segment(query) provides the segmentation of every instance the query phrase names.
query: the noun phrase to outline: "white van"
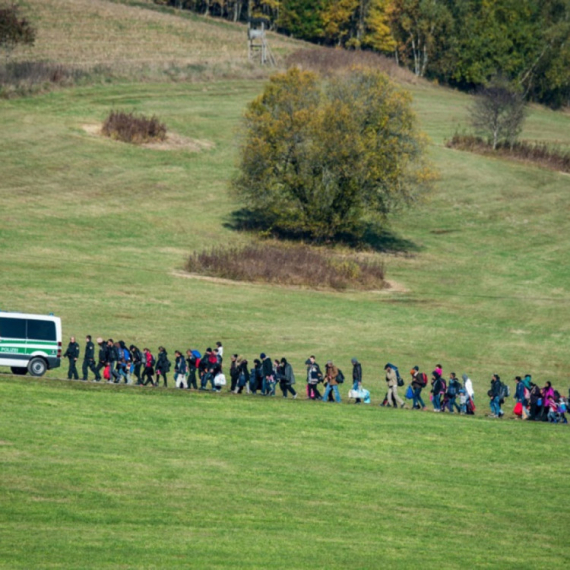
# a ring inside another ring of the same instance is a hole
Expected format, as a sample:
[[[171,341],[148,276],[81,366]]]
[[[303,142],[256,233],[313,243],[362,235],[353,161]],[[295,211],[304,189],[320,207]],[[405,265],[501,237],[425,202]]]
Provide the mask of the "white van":
[[[9,366],[14,374],[24,375],[28,372],[34,376],[42,376],[46,371],[60,366],[62,347],[62,338],[61,319],[57,317],[19,313],[0,312],[0,366]]]

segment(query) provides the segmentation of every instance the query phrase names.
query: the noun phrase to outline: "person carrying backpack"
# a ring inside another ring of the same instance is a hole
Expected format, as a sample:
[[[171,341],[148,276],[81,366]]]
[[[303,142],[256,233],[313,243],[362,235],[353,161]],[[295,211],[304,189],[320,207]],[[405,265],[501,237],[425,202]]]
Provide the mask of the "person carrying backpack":
[[[402,400],[398,395],[397,390],[399,384],[397,370],[395,366],[390,363],[386,364],[384,369],[386,373],[386,381],[388,389],[387,400],[387,405],[391,405],[395,408],[399,405],[400,408],[404,408],[405,404]]]
[[[156,363],[156,367],[155,371],[156,375],[156,385],[159,385],[160,376],[164,377],[163,378],[163,385],[166,389],[167,385],[167,374],[170,370],[171,363],[168,359],[168,354],[166,350],[163,346],[159,346],[158,351],[158,358]]]
[[[323,397],[324,402],[328,401],[329,394],[333,391],[336,403],[340,403],[341,399],[339,390],[337,377],[339,376],[339,369],[334,365],[332,361],[328,361],[325,368],[325,378],[327,385]]]
[[[422,389],[427,386],[428,379],[426,374],[419,371],[419,366],[414,366],[410,373],[412,376],[412,380],[411,384],[413,392],[413,408],[416,409],[426,410],[425,404],[421,396]]]
[[[192,387],[197,390],[198,389],[197,382],[197,375],[196,377],[197,369],[197,359],[190,348],[186,351],[187,356],[186,360],[187,364],[188,378],[187,385],[189,390]]]
[[[461,410],[460,406],[456,402],[456,400],[462,387],[456,376],[455,372],[451,372],[447,388],[447,402],[448,408],[450,413],[454,413],[454,406],[459,413]]]
[[[488,417],[497,418],[501,418],[504,414],[501,408],[501,402],[503,391],[503,387],[502,383],[498,374],[493,374],[491,381],[491,386],[488,394],[490,398],[490,403],[491,413]]]

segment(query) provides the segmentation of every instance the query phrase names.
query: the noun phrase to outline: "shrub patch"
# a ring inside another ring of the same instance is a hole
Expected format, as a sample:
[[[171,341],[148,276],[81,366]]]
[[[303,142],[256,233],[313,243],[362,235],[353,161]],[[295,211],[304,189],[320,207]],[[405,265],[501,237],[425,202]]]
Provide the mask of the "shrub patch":
[[[187,272],[239,281],[261,282],[317,288],[323,288],[339,290],[347,289],[376,290],[385,287],[385,271],[383,262],[356,255],[342,255],[326,248],[316,248],[305,245],[286,245],[275,243],[258,243],[239,248],[215,248],[190,255],[185,266]]]

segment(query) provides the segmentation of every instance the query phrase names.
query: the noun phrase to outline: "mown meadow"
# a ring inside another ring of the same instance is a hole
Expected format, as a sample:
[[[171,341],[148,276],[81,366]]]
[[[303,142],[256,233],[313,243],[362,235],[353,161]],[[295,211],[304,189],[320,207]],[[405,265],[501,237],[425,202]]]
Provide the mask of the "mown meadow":
[[[477,568],[564,568],[570,560],[567,537],[570,517],[564,503],[569,491],[567,458],[568,430],[557,426],[402,412],[395,410],[260,398],[242,398],[155,390],[147,391],[46,380],[3,380],[0,384],[2,471],[0,525],[2,532],[1,568],[414,568],[457,568],[466,565]]]
[[[222,339],[227,354],[286,356],[294,366],[302,392],[303,362],[312,353],[321,364],[332,358],[349,376],[351,356],[360,358],[373,406],[350,406],[346,404],[335,406],[311,402],[81,384],[64,381],[66,365],[40,381],[0,374],[0,529],[0,567],[7,568],[352,568],[563,567],[568,564],[568,435],[568,427],[486,418],[489,375],[496,371],[513,386],[514,374],[531,373],[539,383],[549,380],[567,394],[570,290],[569,176],[549,170],[449,149],[444,142],[465,126],[470,97],[423,82],[407,83],[441,177],[430,199],[394,216],[369,255],[384,262],[391,290],[338,292],[194,278],[183,272],[188,255],[214,246],[250,244],[252,236],[235,230],[233,213],[241,207],[227,191],[235,170],[240,118],[246,104],[263,90],[263,80],[223,78],[189,82],[115,79],[0,102],[0,309],[61,315],[65,336],[90,334],[168,350],[206,347]],[[406,374],[415,363],[428,372],[436,365],[473,377],[479,414],[474,419],[378,408],[385,391],[381,368],[391,360]],[[106,56],[101,40],[86,48],[81,39],[109,19],[142,20],[165,39],[177,16],[162,11],[140,14],[147,2],[82,2],[92,24],[66,45],[62,25],[69,1],[27,2],[62,43],[46,40],[44,52],[51,61],[63,60],[67,47],[77,45],[77,61],[97,63]],[[112,108],[158,116],[181,143],[165,149],[134,146],[100,137],[96,131]],[[569,147],[570,114],[532,107],[522,137]],[[203,42],[184,27],[177,41],[135,44],[164,50],[163,62],[189,63],[183,55],[188,38]],[[211,27],[224,32],[234,26],[183,17],[183,26]]]

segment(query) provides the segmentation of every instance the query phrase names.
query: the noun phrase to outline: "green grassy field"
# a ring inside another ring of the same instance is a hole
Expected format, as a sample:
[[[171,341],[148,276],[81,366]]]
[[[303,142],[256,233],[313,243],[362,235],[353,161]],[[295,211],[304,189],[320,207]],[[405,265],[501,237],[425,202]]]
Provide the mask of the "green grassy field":
[[[261,81],[115,83],[85,86],[0,102],[0,309],[61,315],[65,337],[103,336],[170,350],[206,347],[222,339],[227,354],[287,356],[301,381],[304,359],[313,352],[322,364],[331,357],[348,374],[353,355],[363,363],[365,384],[377,404],[385,392],[381,368],[389,360],[406,372],[415,363],[428,372],[440,361],[446,372],[469,373],[475,382],[478,418],[318,403],[76,384],[54,379],[65,375],[66,366],[42,380],[18,379],[0,373],[0,568],[341,568],[412,567],[561,568],[568,565],[568,431],[567,426],[484,419],[489,376],[496,371],[513,386],[512,376],[530,372],[539,384],[549,379],[566,394],[570,383],[568,364],[570,285],[570,177],[556,172],[446,149],[444,141],[465,124],[470,97],[421,82],[408,86],[441,178],[430,200],[392,218],[389,233],[376,255],[384,260],[393,289],[381,292],[330,292],[188,278],[181,271],[188,253],[215,245],[247,243],[252,237],[231,230],[231,214],[240,206],[227,193],[236,165],[237,131],[244,106],[264,88]],[[208,49],[204,25],[218,30],[232,66],[233,26],[141,9],[146,0],[76,2],[26,0],[45,29],[38,57],[68,63],[93,64],[105,57],[105,21],[129,23],[124,47],[132,60],[153,64],[183,62],[188,49]],[[166,150],[137,147],[101,138],[93,132],[112,108],[158,115],[188,145]],[[570,145],[570,115],[533,107],[522,137]],[[283,53],[298,44],[283,39]],[[210,143],[196,153],[194,140]],[[147,43],[138,40],[154,30]]]
[[[0,385],[2,483],[0,525],[2,536],[0,568],[361,568],[563,568],[570,562],[567,534],[570,517],[564,501],[570,491],[566,452],[570,434],[564,427],[402,412],[361,406],[345,407],[302,401],[286,401],[79,385],[53,381],[3,380]]]

